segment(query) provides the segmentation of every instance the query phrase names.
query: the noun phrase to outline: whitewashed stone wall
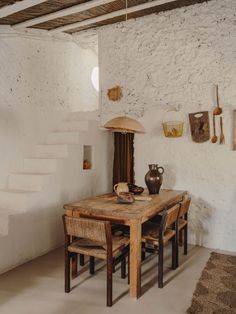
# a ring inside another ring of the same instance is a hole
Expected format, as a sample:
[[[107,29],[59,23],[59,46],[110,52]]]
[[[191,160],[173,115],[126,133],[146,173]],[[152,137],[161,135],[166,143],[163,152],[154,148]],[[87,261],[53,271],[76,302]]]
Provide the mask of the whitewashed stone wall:
[[[165,168],[163,187],[170,188],[188,190],[193,200],[190,213],[191,229],[191,242],[208,247],[236,251],[236,153],[232,151],[231,143],[232,123],[232,109],[236,107],[236,0],[214,0],[209,2],[145,17],[129,21],[126,25],[118,24],[105,27],[100,30],[99,41],[99,57],[102,93],[101,102],[102,118],[103,122],[115,116],[126,114],[139,119],[144,125],[147,131],[146,135],[136,135],[135,148],[135,171],[137,184],[144,185],[144,176],[148,169],[148,163],[158,163]],[[215,102],[213,84],[219,83],[220,101],[224,111],[224,121],[226,141],[225,145],[214,145],[209,142],[202,144],[192,143],[188,122],[188,113],[206,110],[212,112]],[[185,122],[185,135],[179,139],[170,139],[164,138],[161,126],[162,119],[165,111],[173,107],[181,109]],[[116,103],[110,102],[106,95],[107,89],[120,84],[124,89],[124,96],[120,102]]]

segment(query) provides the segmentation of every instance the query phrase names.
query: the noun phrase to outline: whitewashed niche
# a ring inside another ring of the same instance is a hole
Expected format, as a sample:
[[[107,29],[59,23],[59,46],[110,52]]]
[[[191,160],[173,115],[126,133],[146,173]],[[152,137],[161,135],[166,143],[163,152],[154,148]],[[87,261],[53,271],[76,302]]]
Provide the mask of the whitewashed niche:
[[[90,170],[94,168],[94,150],[93,146],[89,145],[84,145],[83,148],[83,170]]]

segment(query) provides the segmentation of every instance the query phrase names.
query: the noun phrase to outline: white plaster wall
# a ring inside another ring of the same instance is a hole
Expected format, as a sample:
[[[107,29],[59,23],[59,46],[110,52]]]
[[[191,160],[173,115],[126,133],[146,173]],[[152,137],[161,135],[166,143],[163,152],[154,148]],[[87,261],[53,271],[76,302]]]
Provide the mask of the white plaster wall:
[[[104,27],[100,30],[99,43],[99,57],[102,94],[101,101],[103,122],[115,116],[126,114],[139,119],[144,125],[147,131],[146,135],[136,135],[135,146],[135,171],[137,184],[144,185],[144,176],[148,169],[148,163],[157,163],[165,168],[163,187],[177,189],[187,190],[193,198],[190,216],[191,226],[191,242],[213,248],[236,251],[236,155],[231,146],[232,120],[232,109],[236,107],[236,0],[214,0],[209,2],[128,21],[125,27],[122,23]],[[226,141],[226,145],[214,145],[209,142],[202,144],[192,143],[188,122],[188,113],[203,110],[211,111],[215,105],[212,86],[219,83],[220,101],[224,109],[224,121]],[[163,136],[161,124],[164,113],[173,106],[182,110],[185,122],[185,133],[182,139],[168,139]],[[106,95],[107,89],[118,84],[124,87],[124,98],[118,103],[110,102]]]
[[[51,131],[60,129],[60,120],[72,120],[73,125],[79,120],[91,120],[98,119],[98,94],[91,84],[91,74],[93,67],[98,65],[98,58],[95,50],[83,48],[76,42],[67,42],[44,40],[36,38],[8,37],[0,33],[0,141],[1,145],[0,164],[0,189],[6,189],[8,185],[8,175],[13,172],[23,172],[23,158],[36,157],[36,145],[47,143]],[[6,210],[3,206],[3,200],[0,199],[0,226],[7,230],[6,234],[0,236],[0,274],[12,268],[47,252],[63,244],[63,231],[61,217],[63,210],[63,204],[86,197],[110,191],[112,184],[112,148],[111,133],[99,130],[99,121],[89,121],[89,130],[79,133],[79,142],[75,145],[68,145],[68,157],[64,159],[57,159],[56,172],[44,178],[42,184],[42,190],[38,192],[28,193],[25,210],[19,210],[12,208]],[[92,145],[94,150],[94,166],[92,170],[83,171],[83,145]],[[9,199],[17,205],[16,195],[9,192]],[[62,141],[65,145],[67,137],[61,133]],[[7,220],[2,220],[2,215],[6,216]],[[7,226],[2,226],[3,222]]]
[[[63,118],[66,118],[67,113],[73,111],[95,110],[98,106],[98,95],[91,83],[90,76],[93,67],[97,65],[98,61],[97,55],[90,49],[83,49],[77,44],[73,42],[65,42],[49,40],[42,40],[35,38],[9,37],[0,34],[0,140],[2,153],[0,157],[0,187],[4,189],[9,172],[21,169],[23,157],[27,156],[32,156],[32,146],[43,141],[48,131],[54,129],[59,121]]]

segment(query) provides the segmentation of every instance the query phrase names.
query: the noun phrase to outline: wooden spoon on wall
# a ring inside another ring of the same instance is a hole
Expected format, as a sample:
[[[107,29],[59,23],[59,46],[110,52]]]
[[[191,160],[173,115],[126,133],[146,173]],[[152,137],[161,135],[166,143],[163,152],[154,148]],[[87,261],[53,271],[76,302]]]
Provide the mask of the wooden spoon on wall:
[[[216,135],[216,131],[215,120],[215,116],[213,113],[213,136],[211,140],[213,144],[217,142],[218,138]]]
[[[224,144],[225,142],[225,137],[223,131],[223,119],[221,115],[220,120],[220,144]]]
[[[216,85],[216,98],[217,106],[214,110],[213,113],[214,115],[218,115],[222,114],[222,108],[220,108],[219,103],[219,98],[218,89],[218,85]]]

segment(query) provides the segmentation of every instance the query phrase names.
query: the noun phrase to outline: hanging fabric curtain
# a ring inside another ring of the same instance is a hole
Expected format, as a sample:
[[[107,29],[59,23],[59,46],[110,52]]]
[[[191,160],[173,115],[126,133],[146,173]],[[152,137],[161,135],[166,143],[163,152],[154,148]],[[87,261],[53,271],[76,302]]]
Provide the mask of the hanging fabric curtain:
[[[123,182],[134,183],[134,133],[125,133],[115,132],[114,135],[114,151],[113,174],[113,185],[117,184],[119,182]]]

